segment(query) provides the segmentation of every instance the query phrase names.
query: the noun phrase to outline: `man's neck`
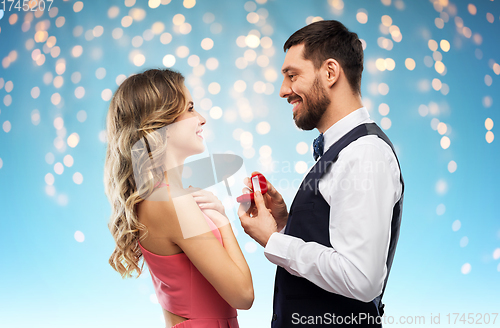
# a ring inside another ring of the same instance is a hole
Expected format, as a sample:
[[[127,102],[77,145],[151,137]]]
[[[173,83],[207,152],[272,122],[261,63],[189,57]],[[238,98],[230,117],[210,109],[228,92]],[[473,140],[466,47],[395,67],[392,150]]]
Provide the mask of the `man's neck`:
[[[334,98],[336,102],[332,101],[330,105],[325,112],[322,118],[316,127],[320,133],[323,133],[336,123],[346,116],[358,109],[364,106],[363,105],[359,96],[351,95],[342,99],[338,99],[339,97]]]

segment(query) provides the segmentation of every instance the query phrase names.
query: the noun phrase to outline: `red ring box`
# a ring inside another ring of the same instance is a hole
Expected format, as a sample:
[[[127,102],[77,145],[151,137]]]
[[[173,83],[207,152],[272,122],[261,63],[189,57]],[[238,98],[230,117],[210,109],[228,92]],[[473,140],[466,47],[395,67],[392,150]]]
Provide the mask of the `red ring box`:
[[[267,185],[267,181],[263,175],[261,174],[254,174],[256,175],[252,175],[251,179],[254,191],[257,189],[254,182],[255,181],[254,177],[257,177],[258,181],[258,187],[260,187],[261,194],[263,195],[268,192]],[[254,194],[252,191],[251,193],[241,195],[241,196],[237,197],[237,202],[241,203],[248,202],[253,202],[254,200]]]

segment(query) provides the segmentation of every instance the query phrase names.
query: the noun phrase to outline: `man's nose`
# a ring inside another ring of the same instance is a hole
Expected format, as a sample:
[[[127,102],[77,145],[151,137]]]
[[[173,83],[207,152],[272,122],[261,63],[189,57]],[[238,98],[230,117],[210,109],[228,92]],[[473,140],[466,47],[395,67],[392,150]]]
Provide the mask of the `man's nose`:
[[[279,94],[279,96],[283,98],[287,98],[288,96],[292,94],[293,90],[292,92],[291,86],[287,83],[286,79],[284,79],[281,86]]]

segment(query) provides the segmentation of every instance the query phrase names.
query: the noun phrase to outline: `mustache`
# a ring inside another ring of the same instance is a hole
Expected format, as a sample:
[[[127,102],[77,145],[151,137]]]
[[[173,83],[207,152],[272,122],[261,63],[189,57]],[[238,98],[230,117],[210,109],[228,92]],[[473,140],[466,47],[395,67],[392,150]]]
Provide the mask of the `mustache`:
[[[291,96],[287,98],[288,103],[290,103],[296,100],[300,100],[303,99],[299,96]]]

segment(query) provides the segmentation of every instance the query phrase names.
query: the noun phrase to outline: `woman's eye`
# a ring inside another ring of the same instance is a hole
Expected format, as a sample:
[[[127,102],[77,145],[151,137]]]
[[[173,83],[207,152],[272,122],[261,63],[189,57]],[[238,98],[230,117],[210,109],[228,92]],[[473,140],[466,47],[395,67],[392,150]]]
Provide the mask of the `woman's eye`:
[[[188,110],[189,112],[193,112],[194,111],[194,107],[190,107]]]

